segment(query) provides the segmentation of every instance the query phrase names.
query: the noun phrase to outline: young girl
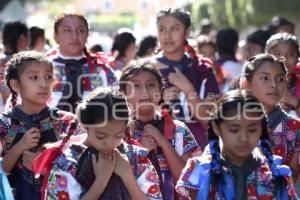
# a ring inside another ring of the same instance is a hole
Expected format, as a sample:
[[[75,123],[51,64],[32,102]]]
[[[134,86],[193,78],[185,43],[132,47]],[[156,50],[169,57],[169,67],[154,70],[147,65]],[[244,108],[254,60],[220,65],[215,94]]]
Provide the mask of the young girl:
[[[48,56],[52,61],[54,67],[55,81],[54,90],[50,106],[54,108],[57,104],[58,107],[69,111],[74,112],[77,102],[83,99],[95,88],[100,87],[110,86],[116,83],[116,79],[111,69],[107,65],[107,58],[105,58],[103,54],[99,53],[95,55],[89,54],[85,48],[85,44],[87,40],[89,27],[86,19],[82,14],[75,12],[68,13],[62,13],[55,18],[54,29],[54,38],[58,45],[58,47],[51,50],[48,54]]]
[[[197,38],[197,49],[199,54],[204,56],[205,57],[210,59],[213,63],[213,71],[216,77],[217,82],[220,89],[221,90],[223,89],[224,81],[224,77],[223,72],[220,66],[219,67],[216,63],[217,56],[216,58],[216,52],[217,50],[216,45],[212,38],[207,35],[199,35]]]
[[[161,101],[162,92],[162,80],[159,72],[151,62],[132,62],[124,69],[120,79],[120,90],[126,95],[131,111],[131,120],[127,137],[127,141],[140,145],[148,149],[150,153],[148,157],[152,162],[158,173],[160,178],[160,186],[164,200],[174,200],[174,183],[178,178],[186,160],[191,157],[192,153],[198,146],[193,136],[185,125],[184,123],[172,119],[168,111],[163,109],[160,115],[158,106]]]
[[[248,92],[244,90],[234,90],[227,93],[217,102],[216,109],[209,125],[208,132],[209,142],[204,153],[201,157],[195,157],[188,160],[187,164],[183,170],[176,187],[177,192],[185,199],[195,199],[199,200],[214,199],[278,199],[282,200],[286,199],[297,199],[294,189],[290,169],[286,166],[281,164],[281,159],[272,155],[269,143],[269,138],[267,128],[267,124],[262,107],[256,98]],[[256,148],[259,143],[260,151]]]
[[[69,127],[70,121],[74,119],[71,114],[54,109],[50,110],[46,103],[52,92],[53,76],[53,69],[51,64],[43,54],[29,51],[15,54],[9,62],[6,74],[6,82],[12,95],[11,102],[13,109],[2,114],[0,120],[1,140],[3,148],[2,154],[3,158],[3,168],[5,172],[10,173],[9,177],[11,186],[15,189],[15,199],[40,199],[41,179],[34,179],[31,166],[33,160],[42,149],[44,144],[58,141],[63,138],[63,134]],[[16,99],[19,94],[22,100],[21,105],[16,105]],[[77,133],[82,131],[78,126]]]
[[[300,143],[300,120],[286,113],[279,104],[287,88],[287,84],[286,75],[287,71],[283,63],[277,60],[274,56],[266,54],[259,54],[254,57],[244,65],[241,83],[241,87],[251,90],[261,103],[262,103],[268,117],[268,126],[272,150],[274,154],[283,157],[283,163],[289,166],[293,173],[294,182],[296,182],[300,171],[299,161]]]
[[[2,40],[4,47],[4,54],[0,54],[0,113],[2,113],[5,109],[5,105],[8,99],[10,93],[5,83],[5,76],[4,76],[6,68],[7,68],[7,64],[12,55],[20,51],[28,50],[28,44],[29,40],[28,31],[27,25],[19,21],[11,21],[13,22],[9,22],[5,23],[3,28],[2,35]]]
[[[82,103],[78,105],[76,113],[79,121],[87,129],[87,136],[85,140],[77,143],[72,143],[67,146],[61,155],[54,160],[48,181],[46,192],[46,199],[62,199],[66,200],[81,199],[126,200],[131,199],[135,200],[150,199],[162,199],[160,191],[157,173],[151,163],[147,158],[148,152],[143,148],[128,144],[122,141],[128,120],[128,110],[125,97],[116,91],[110,89],[98,88]]]
[[[279,33],[272,36],[267,42],[265,49],[266,53],[272,54],[279,59],[283,59],[288,71],[288,89],[283,97],[283,103],[285,110],[290,111],[294,110],[296,112],[296,116],[300,116],[300,82],[299,78],[300,73],[299,69],[300,69],[297,65],[298,58],[300,54],[299,51],[299,46],[298,41],[296,36],[286,33]]]
[[[110,65],[115,71],[117,78],[120,78],[120,75],[123,69],[136,55],[137,50],[136,45],[136,39],[132,33],[128,31],[121,32],[119,33],[115,36],[111,51],[115,58],[110,64]]]
[[[207,139],[205,132],[206,121],[200,118],[207,115],[205,106],[199,106],[199,102],[205,101],[198,98],[204,99],[219,93],[219,89],[211,67],[212,63],[208,59],[198,58],[192,47],[188,45],[187,41],[191,28],[191,21],[189,13],[177,8],[169,8],[164,10],[159,11],[157,15],[157,19],[158,39],[162,50],[160,54],[156,55],[153,60],[160,71],[166,84],[165,94],[171,98],[165,99],[166,103],[168,103],[178,111],[177,118],[186,122],[187,125],[195,137],[200,146],[203,147],[207,144]],[[176,70],[177,69],[191,82],[192,86],[191,90],[185,90],[185,83],[181,82],[177,84],[171,83],[169,81],[169,75]],[[193,108],[199,108],[200,110],[199,115],[191,113],[193,109],[189,109],[189,105]],[[167,95],[173,93],[174,90],[176,95]],[[194,118],[198,122],[192,121]]]

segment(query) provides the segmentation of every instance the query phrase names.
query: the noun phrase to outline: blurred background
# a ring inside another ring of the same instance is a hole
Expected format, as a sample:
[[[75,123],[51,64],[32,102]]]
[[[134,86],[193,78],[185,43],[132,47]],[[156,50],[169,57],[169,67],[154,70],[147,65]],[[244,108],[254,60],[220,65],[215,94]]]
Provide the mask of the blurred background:
[[[299,36],[300,10],[300,0],[289,0],[285,1],[281,0],[0,0],[0,30],[4,23],[13,20],[19,20],[26,23],[29,27],[34,26],[45,28],[46,36],[49,40],[50,46],[54,43],[52,39],[54,16],[59,13],[66,10],[78,10],[84,13],[87,17],[90,25],[91,31],[88,45],[96,40],[102,44],[104,51],[109,51],[111,46],[111,39],[118,29],[126,27],[132,29],[138,41],[146,35],[152,34],[156,34],[155,23],[155,14],[160,8],[168,6],[175,6],[182,7],[191,12],[193,21],[193,35],[198,35],[200,25],[200,21],[204,18],[209,18],[211,22],[216,30],[229,26],[238,30],[240,34],[240,39],[242,39],[250,32],[258,28],[265,28],[270,22],[271,18],[275,15],[285,17],[294,23],[296,28],[295,35]]]

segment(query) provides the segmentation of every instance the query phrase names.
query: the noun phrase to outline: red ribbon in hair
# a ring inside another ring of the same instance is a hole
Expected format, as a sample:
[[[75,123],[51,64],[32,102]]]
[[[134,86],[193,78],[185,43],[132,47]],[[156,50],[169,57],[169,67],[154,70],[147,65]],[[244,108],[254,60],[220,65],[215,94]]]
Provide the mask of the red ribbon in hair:
[[[41,199],[44,200],[46,199],[45,192],[48,181],[48,177],[49,177],[52,166],[52,162],[60,155],[62,154],[62,149],[67,142],[74,133],[76,129],[77,125],[77,121],[73,121],[70,125],[69,130],[67,135],[58,146],[52,147],[41,152],[41,154],[37,156],[34,160],[32,165],[33,171],[34,175],[35,173],[35,178],[39,178],[40,176],[43,172],[44,171],[45,173],[41,190]]]

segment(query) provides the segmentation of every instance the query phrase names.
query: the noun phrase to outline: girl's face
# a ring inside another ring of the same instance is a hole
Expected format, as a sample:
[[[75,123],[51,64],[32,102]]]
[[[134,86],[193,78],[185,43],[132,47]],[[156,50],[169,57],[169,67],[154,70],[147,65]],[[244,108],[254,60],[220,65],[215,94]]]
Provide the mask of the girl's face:
[[[83,52],[88,35],[88,29],[85,24],[84,21],[79,18],[75,16],[69,16],[65,18],[64,18],[59,25],[56,32],[55,33],[54,37],[56,41],[59,46],[60,52],[65,56],[80,56]]]
[[[46,64],[42,63],[33,63],[33,64],[26,66],[23,72],[21,73],[19,81],[11,80],[11,84],[14,90],[19,93],[22,99],[22,105],[26,106],[37,107],[42,107],[46,106],[46,103],[50,96],[52,91],[53,79],[53,72],[52,67]]]
[[[272,54],[278,58],[278,59],[283,57],[284,59],[285,57],[285,64],[288,70],[288,72],[293,72],[297,64],[298,60],[298,50],[292,45],[288,42],[282,42],[278,44],[270,49],[268,53]]]
[[[263,47],[255,43],[251,42],[246,42],[245,46],[245,50],[246,58],[247,60],[252,57],[258,54],[263,53]]]
[[[23,34],[21,35],[20,35],[17,41],[17,50],[20,51],[24,51],[28,50],[29,43],[29,39],[28,36],[27,36]]]
[[[216,51],[214,47],[213,46],[209,44],[207,44],[203,45],[199,50],[199,53],[203,55],[204,57],[208,58],[212,61],[215,62],[216,60]]]
[[[184,47],[184,43],[185,39],[187,39],[189,32],[181,21],[172,16],[165,16],[160,18],[157,25],[158,33],[158,37],[160,44],[161,47],[165,54],[166,53],[175,53],[179,51],[182,51]]]
[[[42,52],[46,51],[45,50],[46,39],[43,37],[39,37],[36,42],[34,49],[37,51]]]
[[[279,64],[277,63],[267,62],[265,62],[259,66],[252,79],[251,83],[247,84],[249,88],[252,92],[264,106],[264,107],[268,113],[269,112],[273,110],[273,109],[279,102],[282,98],[287,88],[287,84],[286,75]]]
[[[133,59],[134,59],[134,58],[136,54],[137,49],[136,48],[135,43],[130,43],[127,48],[124,55],[125,55],[125,56],[129,61]]]
[[[222,153],[228,157],[233,164],[240,166],[242,166],[249,157],[254,149],[258,144],[258,142],[262,133],[262,125],[261,121],[258,116],[258,114],[254,114],[250,112],[249,113],[241,114],[240,118],[231,119],[222,121],[219,125],[215,125],[214,128],[215,133],[221,138],[223,144],[222,149]]]
[[[124,135],[124,132],[126,128],[126,124],[125,121],[116,120],[112,120],[107,122],[104,126],[100,126],[90,127],[87,128],[88,132],[87,140],[89,144],[90,145],[96,149],[99,153],[104,154],[109,154],[113,152],[113,150],[119,146],[121,142]]]
[[[157,79],[151,72],[143,71],[145,72],[141,72],[135,76],[131,77],[126,84],[125,93],[129,105],[131,109],[136,115],[140,114],[145,115],[154,113],[159,102],[161,98],[161,92],[158,80]]]

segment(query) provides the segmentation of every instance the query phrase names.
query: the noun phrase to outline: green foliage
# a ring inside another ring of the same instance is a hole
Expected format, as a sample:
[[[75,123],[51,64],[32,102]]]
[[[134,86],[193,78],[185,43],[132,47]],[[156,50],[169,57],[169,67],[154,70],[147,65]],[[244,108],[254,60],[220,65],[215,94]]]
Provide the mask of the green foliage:
[[[287,18],[293,21],[296,21],[300,19],[300,13],[297,11],[300,10],[300,4],[299,0],[290,0],[286,1],[280,0],[196,0],[192,5],[192,18],[196,28],[199,28],[199,24],[201,19],[205,17],[210,17],[216,28],[221,28],[230,26],[238,29],[242,29],[250,25],[253,26],[260,26],[267,25],[270,21],[271,18],[275,15],[279,15]]]

